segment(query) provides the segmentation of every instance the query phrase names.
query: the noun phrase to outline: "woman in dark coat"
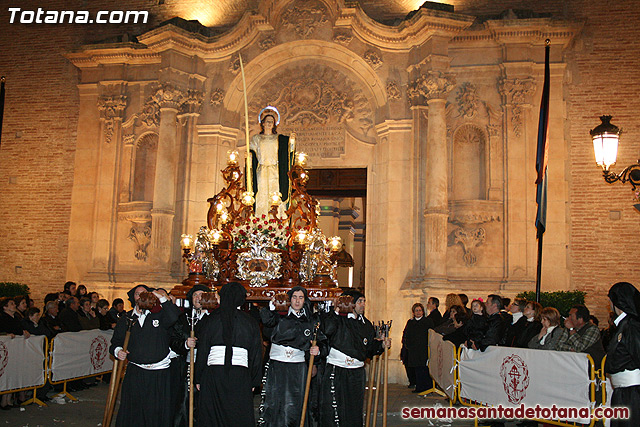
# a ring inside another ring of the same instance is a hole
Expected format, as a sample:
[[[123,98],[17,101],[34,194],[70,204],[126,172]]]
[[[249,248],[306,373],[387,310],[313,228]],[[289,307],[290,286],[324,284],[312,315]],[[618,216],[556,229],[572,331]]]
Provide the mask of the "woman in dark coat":
[[[403,344],[406,349],[406,365],[415,371],[416,387],[414,392],[419,393],[427,390],[432,387],[432,381],[427,367],[428,349],[428,330],[434,327],[433,321],[425,316],[424,308],[421,303],[415,303],[412,308],[414,317],[408,321],[403,332],[404,340]]]

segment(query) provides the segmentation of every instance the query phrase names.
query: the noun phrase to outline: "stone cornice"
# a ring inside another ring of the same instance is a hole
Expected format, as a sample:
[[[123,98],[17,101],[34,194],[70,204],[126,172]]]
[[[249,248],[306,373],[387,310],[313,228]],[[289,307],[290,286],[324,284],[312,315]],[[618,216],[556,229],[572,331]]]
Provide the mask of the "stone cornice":
[[[336,28],[351,28],[354,34],[366,43],[373,45],[383,50],[406,52],[414,47],[422,44],[435,35],[452,38],[470,26],[476,18],[472,16],[425,9],[420,9],[414,17],[396,27],[389,26],[379,23],[368,17],[360,7],[342,8],[335,24]]]
[[[534,45],[544,45],[546,39],[550,39],[553,45],[560,45],[563,49],[567,47],[578,33],[582,30],[583,23],[549,18],[534,18],[530,19],[492,20],[484,22],[484,28],[471,30],[457,35],[453,38],[451,47],[455,48],[457,44],[466,44],[471,43],[497,45],[524,43]]]
[[[79,68],[92,68],[100,65],[117,64],[142,65],[160,63],[161,58],[158,53],[150,51],[144,46],[138,44],[128,43],[120,44],[98,45],[87,45],[82,47],[79,51],[68,53],[64,56],[74,65]]]
[[[215,37],[208,38],[201,35],[189,32],[173,25],[166,25],[150,31],[138,37],[139,42],[146,44],[149,49],[155,52],[159,52],[171,49],[190,55],[197,53],[205,60],[219,59],[224,58],[253,43],[261,32],[274,30],[263,16],[245,13],[241,19],[230,31]]]

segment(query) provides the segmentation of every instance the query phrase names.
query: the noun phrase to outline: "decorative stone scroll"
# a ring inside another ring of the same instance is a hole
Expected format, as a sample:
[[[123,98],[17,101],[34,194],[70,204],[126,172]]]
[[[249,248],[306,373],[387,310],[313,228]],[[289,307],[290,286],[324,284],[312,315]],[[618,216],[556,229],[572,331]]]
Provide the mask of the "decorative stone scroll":
[[[382,65],[383,61],[378,52],[372,50],[368,50],[363,56],[364,60],[375,70],[379,69]]]
[[[258,47],[263,51],[265,51],[275,46],[276,45],[276,41],[273,36],[269,36],[262,40],[258,43]]]
[[[314,33],[318,25],[328,21],[328,12],[324,4],[318,1],[308,1],[304,2],[295,2],[285,10],[282,16],[282,26],[285,28],[293,28],[295,32],[299,37],[308,38]]]
[[[213,106],[217,106],[221,105],[224,98],[225,93],[221,88],[217,88],[212,90],[210,98],[210,104]]]
[[[446,99],[447,95],[455,86],[455,75],[448,73],[444,73],[440,71],[429,71],[420,75],[408,85],[407,93],[412,105],[425,105],[428,100],[435,99]]]
[[[334,42],[347,46],[353,39],[353,35],[347,32],[341,31],[335,33],[333,39]]]
[[[473,118],[476,114],[478,110],[478,98],[476,86],[470,83],[466,82],[459,88],[456,100],[458,107],[458,112],[460,117],[467,119]]]
[[[460,243],[462,245],[464,253],[462,258],[467,266],[472,266],[476,264],[477,258],[474,251],[476,247],[484,242],[486,234],[484,228],[480,227],[469,230],[459,227],[454,230],[454,238],[456,244]]]
[[[387,96],[390,100],[397,100],[401,99],[401,92],[397,82],[393,81],[389,81],[386,86],[386,90]]]
[[[536,89],[535,79],[531,78],[519,79],[505,79],[499,81],[499,90],[503,98],[503,102],[506,107],[511,107],[511,123],[515,136],[521,136],[524,111],[523,107],[530,104],[530,99]]]
[[[105,142],[110,143],[112,140],[115,130],[115,120],[122,120],[127,103],[127,99],[126,95],[103,95],[98,98],[98,108],[100,113],[100,117],[104,124],[104,132]]]
[[[128,238],[128,239],[134,242],[136,246],[135,251],[135,258],[141,261],[146,261],[148,256],[147,248],[151,240],[151,222],[139,223],[133,221]]]

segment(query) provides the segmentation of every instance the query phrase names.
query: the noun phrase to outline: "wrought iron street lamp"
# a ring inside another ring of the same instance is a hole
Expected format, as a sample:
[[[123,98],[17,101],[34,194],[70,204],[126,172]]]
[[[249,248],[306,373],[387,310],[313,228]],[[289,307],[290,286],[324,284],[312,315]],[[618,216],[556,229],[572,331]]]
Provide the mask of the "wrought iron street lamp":
[[[617,157],[619,138],[621,130],[610,122],[613,116],[604,115],[600,117],[602,123],[590,131],[593,142],[594,151],[596,162],[603,170],[603,177],[607,183],[613,183],[617,181],[624,183],[629,182],[635,194],[635,198],[638,203],[633,206],[640,211],[640,158],[636,164],[628,166],[618,174],[611,172],[609,168],[616,163]]]

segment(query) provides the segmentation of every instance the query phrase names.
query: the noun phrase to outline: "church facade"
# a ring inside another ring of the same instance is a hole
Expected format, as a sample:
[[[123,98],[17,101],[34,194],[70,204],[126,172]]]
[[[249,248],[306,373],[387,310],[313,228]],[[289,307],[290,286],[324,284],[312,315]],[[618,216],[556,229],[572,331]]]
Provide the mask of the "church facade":
[[[311,169],[361,168],[367,171],[364,278],[368,318],[395,320],[397,343],[413,302],[462,291],[473,297],[496,293],[508,296],[534,288],[536,269],[536,140],[543,79],[545,40],[551,40],[549,191],[542,278],[543,290],[587,290],[589,306],[604,320],[608,284],[621,280],[636,281],[640,267],[624,254],[638,250],[638,218],[627,186],[606,187],[595,164],[587,130],[596,126],[600,114],[611,113],[617,125],[632,128],[621,144],[620,169],[636,160],[638,128],[631,97],[619,107],[602,78],[590,79],[589,55],[597,55],[596,64],[606,64],[611,53],[601,47],[602,28],[589,17],[579,14],[577,2],[560,11],[542,1],[538,12],[517,10],[522,2],[453,2],[455,7],[429,4],[402,18],[403,1],[388,7],[399,18],[383,21],[384,9],[374,2],[351,3],[339,0],[269,1],[249,4],[219,31],[188,20],[189,14],[166,21],[171,16],[169,1],[155,19],[164,23],[143,29],[134,37],[117,35],[100,43],[76,40],[59,52],[68,74],[60,73],[50,85],[76,91],[64,99],[71,129],[61,132],[60,150],[71,150],[62,174],[61,210],[52,215],[63,223],[50,232],[59,239],[59,252],[51,256],[58,265],[55,286],[42,273],[27,271],[29,263],[51,251],[42,247],[27,253],[4,247],[3,280],[27,282],[38,293],[60,288],[65,280],[75,280],[111,299],[138,282],[170,288],[186,276],[179,242],[181,233],[194,233],[206,222],[207,200],[220,190],[228,150],[245,150],[245,133],[258,133],[257,113],[268,104],[277,107],[281,115],[280,133],[296,132],[298,149],[309,153]],[[9,93],[0,155],[3,177],[18,186],[26,181],[10,162],[23,140],[17,96]],[[19,223],[20,208],[11,209],[11,184],[3,193],[5,227]],[[601,68],[623,87],[632,81],[631,66],[621,59],[619,73]],[[245,129],[242,70],[246,79],[249,129]],[[26,226],[16,239],[34,239],[41,233]],[[639,54],[625,52],[621,43],[613,60]],[[29,185],[45,187],[45,174]],[[625,13],[639,17],[632,4]]]

